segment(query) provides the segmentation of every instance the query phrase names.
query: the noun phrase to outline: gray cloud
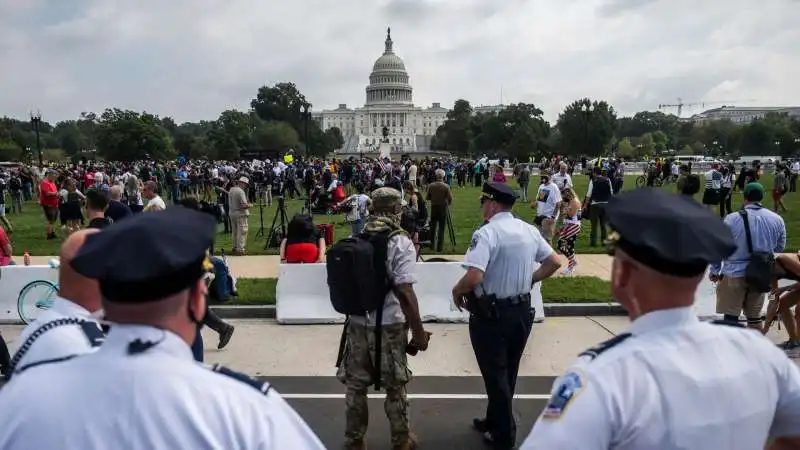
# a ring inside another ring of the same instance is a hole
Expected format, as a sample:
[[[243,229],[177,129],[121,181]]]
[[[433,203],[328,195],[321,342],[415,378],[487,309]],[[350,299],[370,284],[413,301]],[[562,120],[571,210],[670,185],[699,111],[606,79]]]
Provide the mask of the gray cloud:
[[[800,3],[788,0],[757,2],[751,0],[701,1],[600,0],[596,2],[552,0],[366,0],[278,0],[267,2],[200,0],[84,0],[72,3],[72,8],[48,8],[52,0],[0,1],[0,65],[8,70],[0,71],[0,115],[24,116],[28,110],[40,108],[51,121],[76,117],[80,112],[116,106],[171,115],[178,121],[213,119],[225,108],[246,108],[260,85],[293,80],[316,108],[333,108],[342,102],[354,107],[364,103],[364,90],[374,60],[382,53],[386,27],[391,25],[395,51],[406,63],[418,106],[438,102],[448,106],[461,97],[475,104],[494,104],[503,102],[534,101],[552,121],[574,99],[586,96],[607,100],[623,115],[683,98],[685,102],[751,99],[757,104],[800,104],[800,62],[796,61],[800,31],[792,21],[800,15]]]

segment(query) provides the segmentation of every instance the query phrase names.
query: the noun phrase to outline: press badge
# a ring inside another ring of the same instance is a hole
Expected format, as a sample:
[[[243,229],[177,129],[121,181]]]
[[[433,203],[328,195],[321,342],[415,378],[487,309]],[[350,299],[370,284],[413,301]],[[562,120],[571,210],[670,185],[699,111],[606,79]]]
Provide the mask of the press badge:
[[[558,385],[543,411],[541,417],[547,419],[557,419],[561,417],[571,403],[580,393],[583,389],[586,383],[585,377],[579,372],[571,371],[560,378]]]

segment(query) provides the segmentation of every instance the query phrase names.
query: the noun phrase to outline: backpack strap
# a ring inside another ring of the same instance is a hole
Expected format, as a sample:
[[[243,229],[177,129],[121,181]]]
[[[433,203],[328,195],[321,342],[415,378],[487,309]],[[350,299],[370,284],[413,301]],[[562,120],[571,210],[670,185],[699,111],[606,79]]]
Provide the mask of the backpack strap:
[[[373,372],[373,378],[375,390],[380,390],[381,386],[381,365],[382,343],[382,326],[383,312],[385,299],[387,294],[394,289],[393,281],[386,267],[388,252],[388,242],[395,236],[402,234],[408,235],[403,229],[396,229],[389,232],[371,233],[363,233],[362,236],[369,240],[373,246],[374,252],[374,261],[376,272],[380,272],[384,273],[385,281],[389,288],[384,294],[379,307],[376,313],[375,330],[375,354]]]
[[[751,231],[749,221],[748,214],[746,210],[743,209],[738,212],[742,218],[747,243],[748,251],[751,255],[753,252],[753,248]]]

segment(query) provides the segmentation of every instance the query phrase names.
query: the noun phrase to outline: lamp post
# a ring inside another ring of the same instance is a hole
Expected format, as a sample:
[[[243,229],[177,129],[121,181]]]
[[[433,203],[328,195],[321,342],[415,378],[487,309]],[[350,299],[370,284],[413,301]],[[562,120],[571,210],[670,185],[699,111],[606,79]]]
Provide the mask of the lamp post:
[[[309,127],[309,123],[311,119],[311,114],[309,111],[310,105],[307,103],[303,103],[303,110],[302,117],[304,121],[304,137],[306,154],[306,158],[309,159],[310,157],[310,150]]]
[[[595,106],[590,103],[582,105],[581,110],[584,116],[585,145],[585,151],[588,155],[592,156],[590,152],[589,131],[589,122],[591,114],[595,111]]]
[[[33,128],[36,134],[36,142],[38,155],[39,165],[40,170],[43,166],[43,159],[41,147],[40,136],[41,113],[37,111],[36,113],[30,112],[31,123]]]

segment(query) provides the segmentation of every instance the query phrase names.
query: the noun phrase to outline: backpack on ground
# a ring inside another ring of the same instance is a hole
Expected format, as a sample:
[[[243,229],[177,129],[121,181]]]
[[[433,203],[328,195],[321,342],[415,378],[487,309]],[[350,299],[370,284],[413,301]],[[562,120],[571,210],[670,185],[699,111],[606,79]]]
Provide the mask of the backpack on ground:
[[[380,389],[382,334],[382,314],[386,296],[393,287],[386,267],[388,243],[392,237],[406,232],[401,229],[373,234],[365,233],[339,240],[328,250],[326,258],[327,281],[332,305],[335,311],[346,316],[363,316],[372,311],[377,311],[375,325],[375,357],[373,361],[373,379],[376,390]],[[336,366],[339,367],[343,358],[346,341],[347,322],[342,334]]]

